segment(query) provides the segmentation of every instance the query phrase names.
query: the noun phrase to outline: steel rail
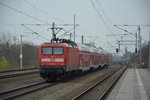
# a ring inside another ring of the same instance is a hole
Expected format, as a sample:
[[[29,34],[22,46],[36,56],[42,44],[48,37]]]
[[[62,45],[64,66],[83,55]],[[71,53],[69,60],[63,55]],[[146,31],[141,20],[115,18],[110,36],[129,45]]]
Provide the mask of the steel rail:
[[[34,74],[39,73],[38,69],[37,71],[26,72],[13,74],[1,75],[0,74],[0,79],[10,78],[15,77],[17,77],[21,76]]]
[[[89,91],[92,90],[94,87],[96,87],[98,84],[102,83],[104,81],[109,78],[110,76],[117,72],[117,71],[121,70],[122,68],[120,68],[114,71],[101,79],[102,79],[95,83],[94,85],[91,86],[81,93],[73,98],[72,100],[79,100],[81,97],[90,91]],[[105,95],[105,93],[103,95]],[[103,96],[101,98],[103,98]],[[100,100],[102,100],[100,99]],[[123,67],[124,68],[124,67]],[[126,69],[126,68],[125,68]],[[120,75],[119,76],[120,76]]]
[[[125,71],[127,67],[123,69],[123,70],[115,79],[111,84],[103,93],[99,98],[98,100],[103,100],[113,87],[122,75]]]
[[[3,92],[0,93],[0,99],[5,100],[15,98],[29,93],[42,89],[47,87],[52,86],[58,83],[52,83],[42,82],[38,82],[40,83],[35,83],[28,85],[18,88],[10,90]]]
[[[32,70],[37,69],[39,68],[25,68],[23,69],[19,69],[7,70],[0,71],[0,73],[13,72],[14,72],[17,71],[15,72],[21,71]]]

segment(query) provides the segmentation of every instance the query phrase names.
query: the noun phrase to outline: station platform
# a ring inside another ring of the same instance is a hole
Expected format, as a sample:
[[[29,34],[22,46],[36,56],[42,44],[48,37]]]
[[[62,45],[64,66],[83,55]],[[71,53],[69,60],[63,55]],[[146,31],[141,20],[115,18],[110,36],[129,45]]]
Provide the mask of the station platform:
[[[142,69],[128,68],[122,76],[116,85],[112,90],[108,97],[107,96],[107,100],[150,100],[150,71],[147,69]]]

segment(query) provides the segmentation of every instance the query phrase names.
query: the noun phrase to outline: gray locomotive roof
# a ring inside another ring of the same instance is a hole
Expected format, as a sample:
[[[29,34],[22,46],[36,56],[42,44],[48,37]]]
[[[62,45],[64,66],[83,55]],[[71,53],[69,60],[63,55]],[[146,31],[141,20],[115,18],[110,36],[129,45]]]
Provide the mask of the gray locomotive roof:
[[[105,51],[104,50],[100,48],[96,48],[95,46],[88,44],[75,43],[77,44],[77,48],[81,51],[89,52],[100,53],[105,53]],[[46,44],[52,44],[56,45],[59,44],[57,45],[63,44],[69,47],[74,48],[75,48],[75,47],[68,43],[43,43]]]
[[[104,51],[101,49],[99,49],[92,45],[87,44],[83,44],[77,43],[77,45],[79,49],[79,50],[84,51],[98,53],[102,53]]]

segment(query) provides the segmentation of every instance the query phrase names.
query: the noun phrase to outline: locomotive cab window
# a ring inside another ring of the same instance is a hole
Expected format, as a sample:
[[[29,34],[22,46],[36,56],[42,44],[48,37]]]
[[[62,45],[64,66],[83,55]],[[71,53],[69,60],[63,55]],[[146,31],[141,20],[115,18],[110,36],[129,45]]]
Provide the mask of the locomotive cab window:
[[[62,55],[64,52],[64,48],[62,47],[43,47],[42,50],[42,54],[47,55]]]
[[[53,54],[56,55],[62,55],[64,50],[63,49],[62,47],[53,47]]]
[[[52,54],[52,47],[43,47],[42,50],[42,54]]]

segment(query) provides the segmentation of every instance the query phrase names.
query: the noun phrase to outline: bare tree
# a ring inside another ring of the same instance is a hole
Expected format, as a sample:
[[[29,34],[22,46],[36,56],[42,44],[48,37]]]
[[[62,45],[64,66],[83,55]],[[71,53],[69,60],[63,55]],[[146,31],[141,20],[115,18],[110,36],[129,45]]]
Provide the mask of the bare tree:
[[[20,59],[19,60],[20,48],[20,44],[17,43],[19,43],[17,38],[16,37],[11,35],[8,33],[0,33],[0,62],[1,60],[1,59],[5,58],[11,66],[11,68],[14,68],[19,67],[19,63]],[[23,61],[23,67],[28,67],[32,66],[33,67],[38,65],[38,46],[35,45],[31,43],[25,42],[23,44],[23,56],[24,54]]]

